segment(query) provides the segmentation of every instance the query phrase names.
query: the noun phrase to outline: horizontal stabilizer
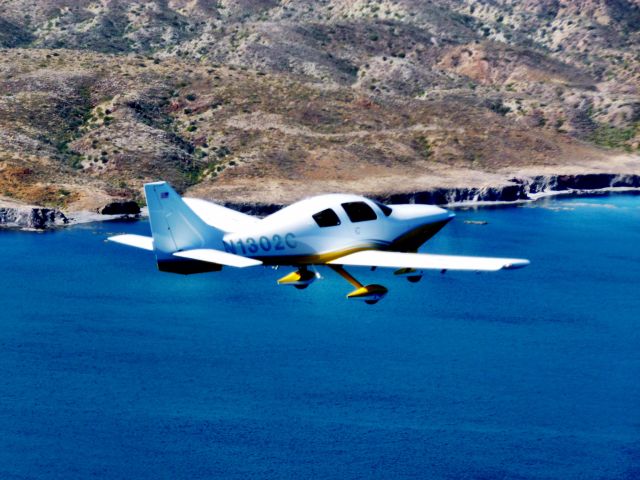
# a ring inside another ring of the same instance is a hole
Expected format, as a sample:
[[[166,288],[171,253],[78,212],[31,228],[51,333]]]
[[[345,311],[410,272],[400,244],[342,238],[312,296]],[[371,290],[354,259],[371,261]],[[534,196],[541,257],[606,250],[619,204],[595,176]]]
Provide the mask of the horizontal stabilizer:
[[[150,251],[153,251],[153,241],[152,237],[150,237],[132,234],[124,234],[107,238],[107,240],[113,242]]]
[[[396,268],[403,268],[449,270],[488,271],[495,271],[503,269],[512,269],[521,268],[530,264],[529,260],[521,259],[441,255],[395,252],[371,250],[366,250],[347,255],[328,262],[332,264],[356,266],[370,266]]]
[[[255,266],[262,264],[261,261],[213,249],[192,249],[173,253],[174,256],[195,260],[240,268]]]

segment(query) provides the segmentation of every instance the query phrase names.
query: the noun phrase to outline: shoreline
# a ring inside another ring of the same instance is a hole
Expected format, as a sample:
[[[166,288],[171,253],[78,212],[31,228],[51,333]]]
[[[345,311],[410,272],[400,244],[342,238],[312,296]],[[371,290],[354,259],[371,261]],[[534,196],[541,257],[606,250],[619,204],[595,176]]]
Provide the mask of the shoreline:
[[[496,186],[472,187],[438,188],[423,191],[401,192],[384,195],[369,195],[370,197],[393,205],[402,203],[431,204],[451,208],[462,208],[517,205],[555,196],[568,195],[582,196],[611,193],[640,192],[640,175],[625,174],[586,173],[575,175],[542,175],[511,179],[508,184]],[[143,207],[138,213],[105,214],[93,211],[74,211],[66,212],[55,208],[8,203],[0,206],[0,229],[42,232],[59,228],[89,223],[119,220],[136,220],[148,217],[147,208]],[[249,214],[265,217],[287,205],[272,203],[253,203],[221,202],[224,206]]]
[[[382,194],[364,194],[364,196],[392,205],[408,203],[436,205],[451,208],[460,208],[477,206],[510,205],[535,201],[542,198],[563,195],[586,195],[610,192],[640,191],[640,174],[599,173],[586,173],[573,175],[562,174],[558,175],[538,175],[514,177],[502,184],[470,187],[446,187],[406,192]],[[284,207],[282,203],[256,203],[228,201],[218,203],[241,212],[258,216],[266,216]]]
[[[533,195],[529,198],[520,200],[508,201],[492,201],[462,202],[443,205],[444,207],[455,208],[486,207],[493,206],[508,206],[529,203],[533,203],[548,198],[567,196],[585,196],[614,193],[623,193],[640,192],[640,187],[608,187],[608,188],[585,190],[569,190],[546,192]]]

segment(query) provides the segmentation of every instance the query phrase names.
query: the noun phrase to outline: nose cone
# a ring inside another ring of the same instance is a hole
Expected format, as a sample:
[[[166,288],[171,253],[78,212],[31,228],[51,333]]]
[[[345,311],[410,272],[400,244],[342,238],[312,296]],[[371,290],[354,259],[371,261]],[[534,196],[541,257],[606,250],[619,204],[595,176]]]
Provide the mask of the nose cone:
[[[403,205],[393,205],[393,216],[400,220],[424,220],[430,223],[432,222],[448,220],[454,217],[455,215],[447,210],[433,205],[411,204],[407,204]]]

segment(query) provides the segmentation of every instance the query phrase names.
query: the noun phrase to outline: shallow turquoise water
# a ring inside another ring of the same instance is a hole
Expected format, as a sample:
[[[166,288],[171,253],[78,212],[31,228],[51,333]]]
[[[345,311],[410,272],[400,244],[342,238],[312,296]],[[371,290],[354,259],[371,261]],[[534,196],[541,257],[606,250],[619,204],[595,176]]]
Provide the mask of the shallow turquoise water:
[[[330,271],[321,271],[325,278],[304,291],[274,285],[286,270],[233,270],[185,277],[157,272],[150,254],[102,242],[109,234],[123,232],[148,233],[146,222],[81,226],[46,234],[0,232],[5,261],[0,280],[0,478],[493,478],[640,478],[640,195],[615,195],[602,197],[556,199],[516,207],[457,210],[457,218],[426,246],[430,252],[531,258],[528,269],[490,274],[430,273],[417,285],[393,277],[390,271],[352,270],[362,281],[385,284],[391,291],[385,300],[373,307],[343,299],[351,287]],[[489,221],[488,225],[465,225],[464,219]]]

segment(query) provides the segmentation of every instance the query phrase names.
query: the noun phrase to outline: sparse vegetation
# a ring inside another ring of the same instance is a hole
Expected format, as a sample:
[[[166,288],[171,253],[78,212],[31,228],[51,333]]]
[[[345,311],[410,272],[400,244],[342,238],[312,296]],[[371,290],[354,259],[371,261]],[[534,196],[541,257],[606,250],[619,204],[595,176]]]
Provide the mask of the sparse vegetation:
[[[19,190],[0,177],[0,192],[20,199],[73,202],[92,190],[103,195],[138,195],[143,182],[165,178],[182,190],[195,186],[202,192],[235,192],[247,185],[265,184],[264,192],[280,191],[267,185],[289,181],[309,186],[337,180],[353,189],[381,188],[376,181],[390,174],[429,182],[430,168],[461,165],[479,172],[502,170],[517,166],[562,164],[582,157],[599,158],[603,151],[573,140],[637,152],[638,134],[635,87],[640,83],[640,59],[632,47],[638,42],[638,32],[631,28],[638,17],[620,2],[609,2],[596,12],[604,21],[595,23],[593,6],[585,4],[579,16],[570,8],[541,7],[534,2],[423,2],[418,10],[406,2],[317,2],[310,4],[279,2],[229,2],[212,6],[206,2],[158,3],[109,2],[99,8],[80,0],[71,8],[42,9],[52,0],[15,0],[4,1],[0,19],[20,27],[23,37],[0,32],[0,45],[6,46],[0,60],[0,167],[28,167],[32,172],[10,177],[13,184],[31,187]]]
[[[629,142],[640,133],[640,125],[638,124],[628,128],[618,128],[608,125],[599,125],[592,135],[591,140],[598,145],[609,148],[622,148],[628,151],[632,151],[632,148]]]
[[[416,139],[416,144],[419,152],[422,157],[427,160],[431,158],[433,153],[432,146],[428,138],[424,136],[418,136]]]

